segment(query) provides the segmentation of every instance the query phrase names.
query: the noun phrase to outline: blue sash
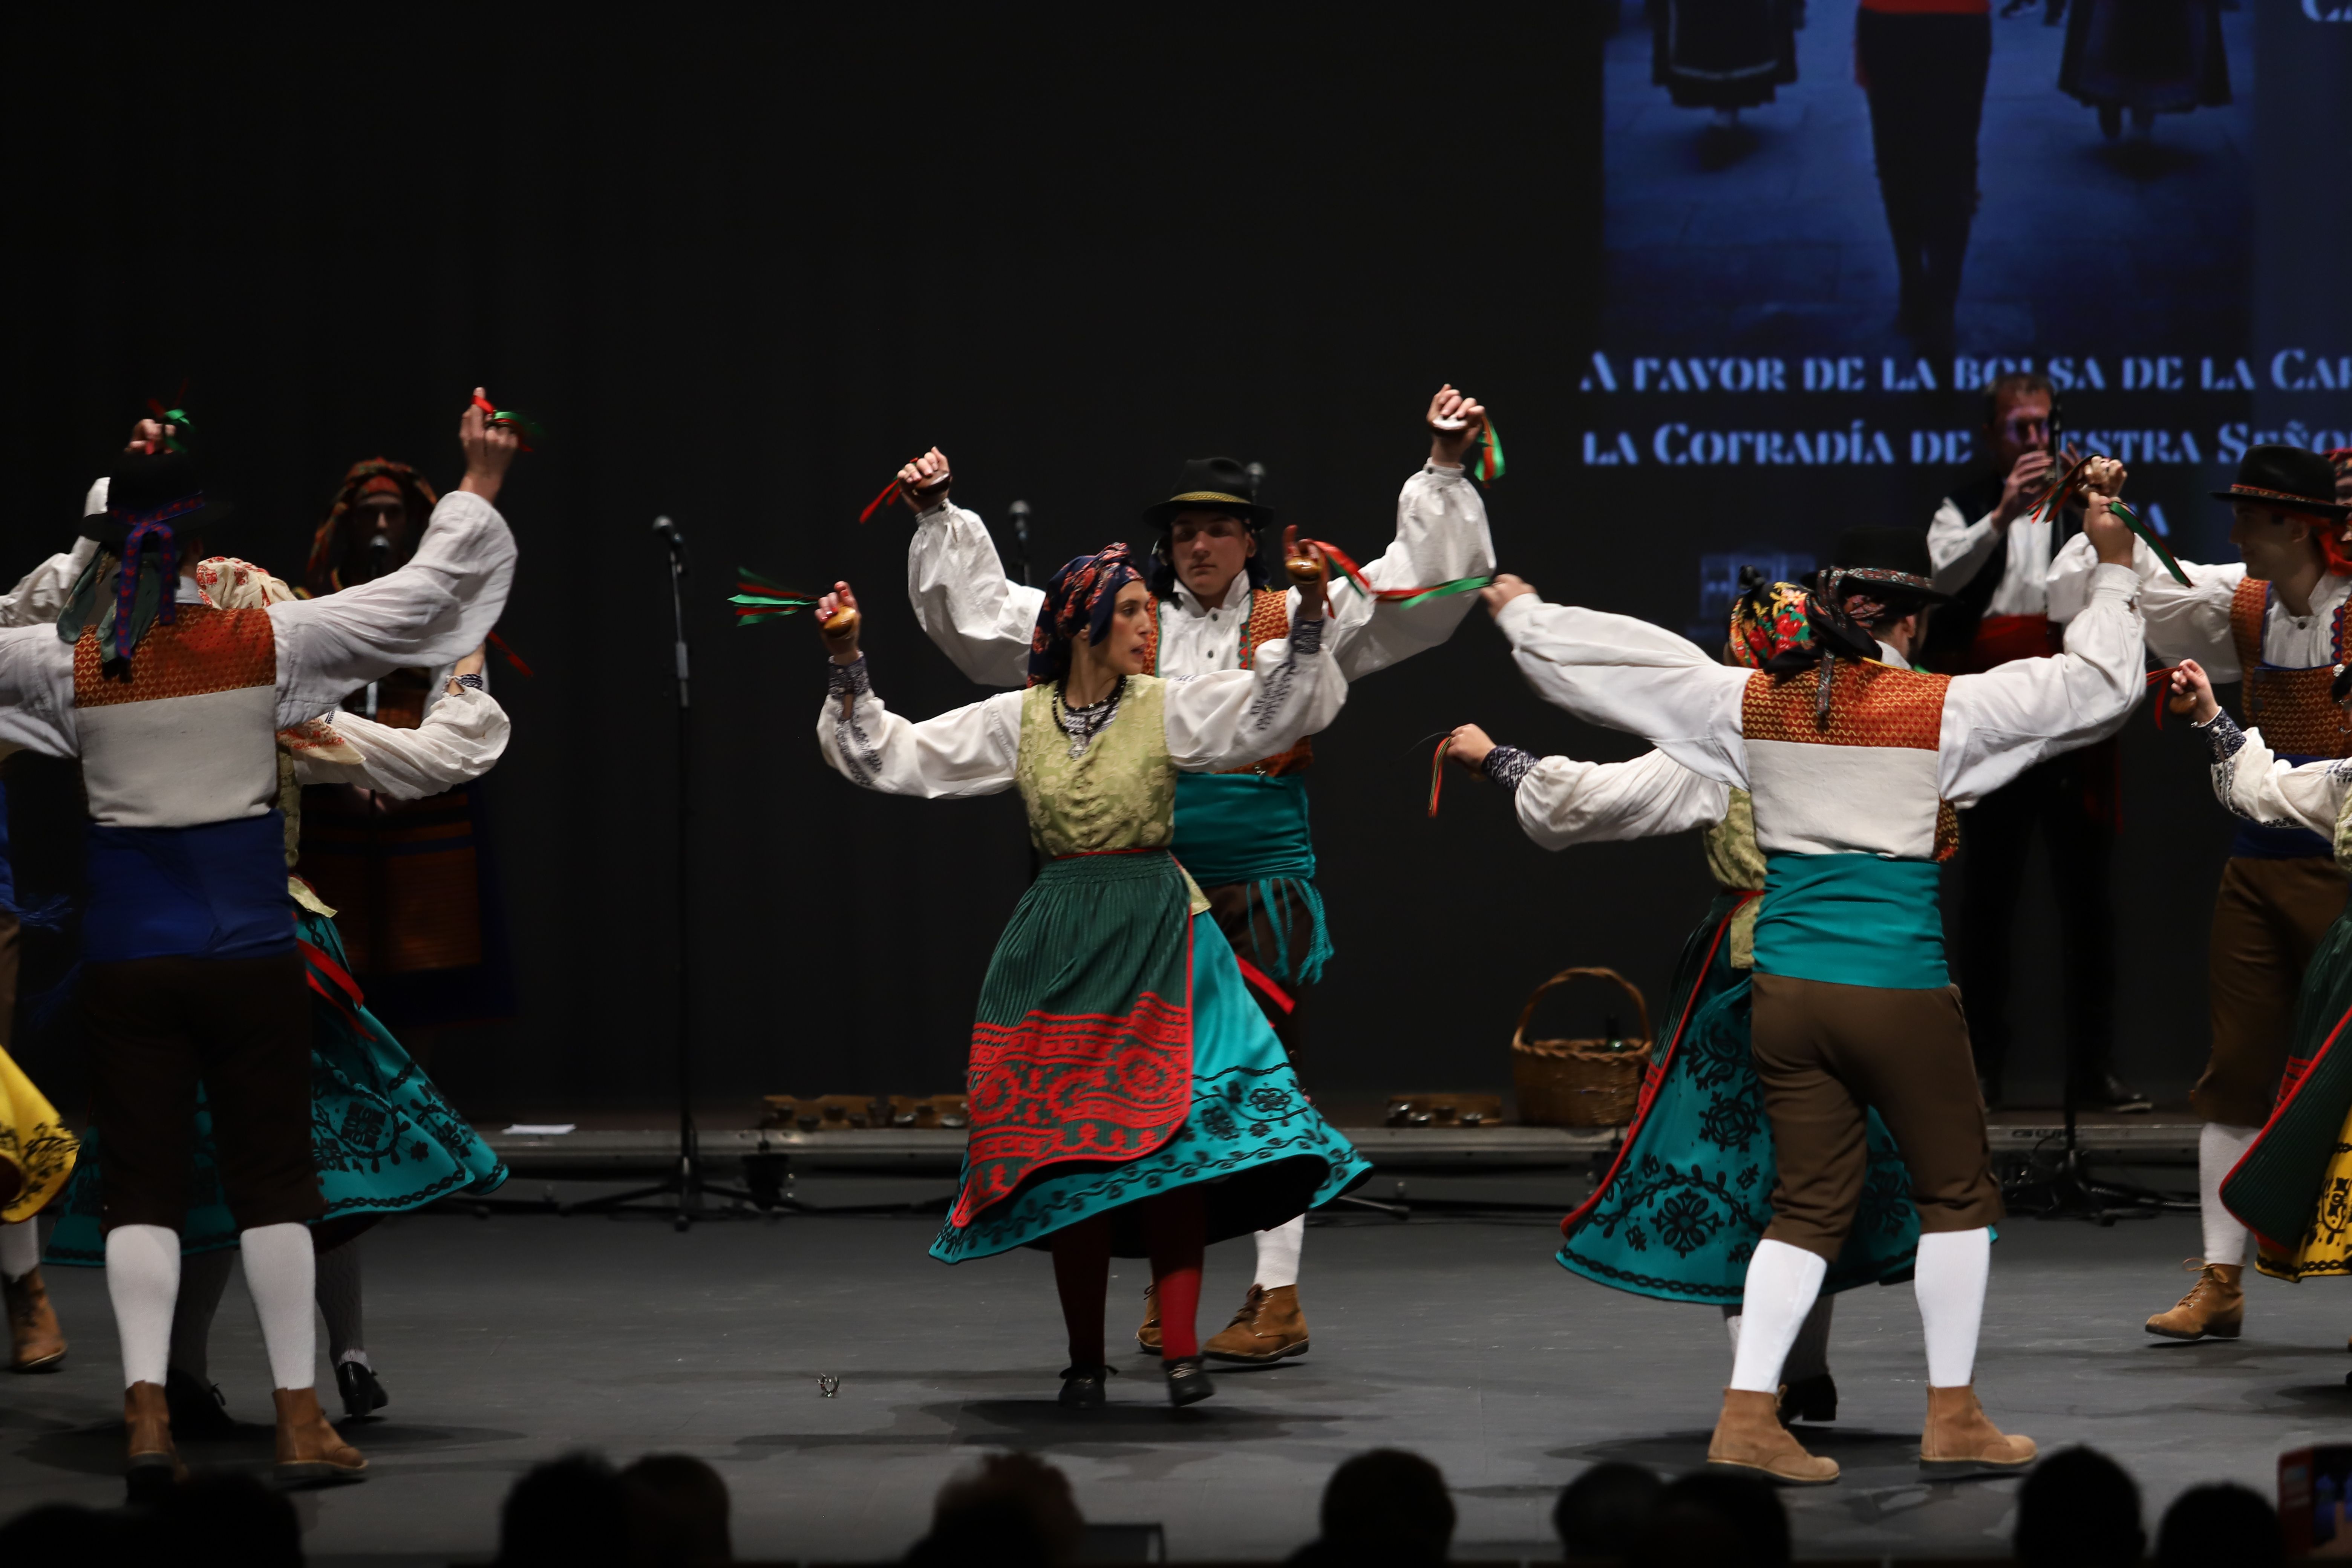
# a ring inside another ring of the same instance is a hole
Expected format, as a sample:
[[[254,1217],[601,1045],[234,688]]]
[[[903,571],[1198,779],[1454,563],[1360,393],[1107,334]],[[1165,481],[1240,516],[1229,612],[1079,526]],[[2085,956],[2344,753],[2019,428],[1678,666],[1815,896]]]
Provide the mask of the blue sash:
[[[1867,854],[1775,854],[1767,855],[1767,881],[1754,929],[1754,967],[1759,973],[1830,983],[1892,989],[1938,989],[1949,984],[1944,952],[1937,865],[1931,861],[1887,858]]]
[[[295,946],[294,907],[288,890],[283,816],[275,809],[264,816],[178,829],[148,829],[90,826],[87,841],[89,895],[83,927],[85,958],[93,963],[173,956],[234,960],[289,952]]]
[[[1253,773],[1185,773],[1177,777],[1172,851],[1199,885],[1205,888],[1276,879],[1312,879],[1316,868],[1305,782],[1295,775],[1268,776]]]
[[[2273,859],[2333,857],[2333,845],[2326,837],[2302,826],[2274,826],[2240,820],[2231,848],[2231,858]],[[2312,756],[2279,754],[2278,759],[2294,767],[2321,758]]]

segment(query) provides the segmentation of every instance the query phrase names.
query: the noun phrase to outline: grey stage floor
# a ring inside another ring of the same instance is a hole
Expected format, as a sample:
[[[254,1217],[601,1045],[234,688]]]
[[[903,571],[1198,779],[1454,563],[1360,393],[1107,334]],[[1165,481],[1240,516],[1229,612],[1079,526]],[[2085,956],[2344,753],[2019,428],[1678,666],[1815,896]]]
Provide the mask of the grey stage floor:
[[[1318,1490],[1339,1460],[1371,1445],[1405,1445],[1437,1461],[1456,1490],[1463,1556],[1539,1555],[1550,1498],[1587,1462],[1622,1456],[1675,1470],[1699,1463],[1728,1358],[1716,1312],[1643,1300],[1574,1279],[1553,1265],[1548,1223],[1353,1220],[1316,1228],[1306,1252],[1305,1290],[1318,1348],[1302,1363],[1221,1378],[1218,1399],[1181,1414],[1165,1409],[1149,1363],[1133,1357],[1108,1411],[1079,1418],[1051,1404],[1062,1352],[1047,1260],[1028,1253],[948,1270],[923,1256],[932,1221],[835,1217],[711,1225],[682,1237],[656,1221],[423,1216],[383,1226],[366,1241],[370,1343],[394,1398],[386,1418],[350,1429],[373,1460],[371,1482],[299,1499],[312,1557],[448,1558],[488,1552],[503,1490],[532,1461],[584,1444],[623,1459],[651,1450],[684,1450],[711,1460],[730,1482],[743,1555],[878,1561],[921,1532],[934,1489],[980,1449],[1034,1447],[1066,1468],[1091,1520],[1163,1522],[1173,1556],[1278,1558],[1311,1534]],[[2352,1292],[2259,1283],[2246,1341],[2168,1348],[2145,1340],[2138,1321],[2179,1294],[2178,1261],[2199,1247],[2193,1221],[2170,1217],[2112,1228],[2014,1222],[1998,1249],[1979,1382],[1998,1417],[2044,1443],[2098,1445],[2138,1475],[2153,1514],[2187,1484],[2224,1477],[2268,1489],[2280,1450],[2346,1432]],[[1844,1417],[1818,1445],[1848,1467],[1842,1486],[1790,1495],[1801,1552],[1862,1556],[1901,1551],[1983,1555],[2006,1534],[2016,1481],[1922,1486],[1911,1462],[1923,1401],[1919,1333],[1909,1289],[1843,1297],[1833,1350]],[[115,1500],[120,1387],[101,1277],[61,1269],[51,1278],[75,1350],[57,1375],[0,1379],[0,1514],[44,1499]],[[215,1371],[240,1417],[266,1412],[266,1373],[240,1286],[233,1286],[216,1337]],[[1214,1327],[1248,1281],[1245,1244],[1213,1250],[1204,1321]],[[257,1424],[241,1441],[194,1448],[198,1464],[264,1464],[269,1435]],[[1139,1264],[1118,1265],[1113,1327],[1125,1327],[1144,1279]],[[817,1374],[840,1376],[838,1397],[820,1398]]]

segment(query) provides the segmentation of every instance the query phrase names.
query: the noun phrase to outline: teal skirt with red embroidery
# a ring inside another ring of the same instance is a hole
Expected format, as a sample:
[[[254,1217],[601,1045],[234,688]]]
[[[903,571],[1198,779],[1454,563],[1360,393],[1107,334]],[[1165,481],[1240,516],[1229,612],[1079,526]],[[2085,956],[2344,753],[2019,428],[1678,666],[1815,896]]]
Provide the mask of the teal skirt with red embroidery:
[[[304,910],[297,925],[313,989],[312,1140],[327,1213],[316,1224],[324,1230],[346,1236],[371,1219],[422,1206],[444,1196],[488,1193],[505,1182],[507,1169],[363,1004],[349,979],[344,950],[332,921]],[[101,1220],[102,1128],[86,1132],[73,1180],[50,1209],[58,1220],[44,1258],[51,1265],[104,1266]],[[237,1232],[217,1173],[211,1118],[200,1091],[189,1202],[180,1230],[184,1253],[215,1250],[237,1246]]]
[[[1115,1253],[1143,1256],[1143,1237],[1125,1206],[1181,1185],[1202,1187],[1211,1241],[1270,1227],[1337,1196],[1369,1174],[1370,1164],[1314,1110],[1244,984],[1231,948],[1209,915],[1191,915],[1187,880],[1171,855],[1154,851],[1073,857],[1049,861],[1016,910],[985,976],[974,1026],[968,1084],[971,1131],[957,1199],[930,1251],[950,1263],[1044,1242],[1052,1233],[1104,1213],[1112,1215]]]

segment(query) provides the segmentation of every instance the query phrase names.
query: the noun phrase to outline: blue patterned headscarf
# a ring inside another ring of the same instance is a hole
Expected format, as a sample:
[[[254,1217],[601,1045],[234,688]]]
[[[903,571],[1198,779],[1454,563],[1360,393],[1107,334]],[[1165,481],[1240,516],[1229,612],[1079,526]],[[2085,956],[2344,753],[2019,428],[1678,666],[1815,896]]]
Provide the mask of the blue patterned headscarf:
[[[1090,644],[1099,644],[1107,637],[1118,592],[1128,582],[1143,580],[1126,542],[1113,542],[1097,553],[1074,557],[1055,574],[1047,584],[1034,629],[1028,662],[1028,683],[1034,686],[1058,679],[1067,671],[1071,645],[1082,626]]]

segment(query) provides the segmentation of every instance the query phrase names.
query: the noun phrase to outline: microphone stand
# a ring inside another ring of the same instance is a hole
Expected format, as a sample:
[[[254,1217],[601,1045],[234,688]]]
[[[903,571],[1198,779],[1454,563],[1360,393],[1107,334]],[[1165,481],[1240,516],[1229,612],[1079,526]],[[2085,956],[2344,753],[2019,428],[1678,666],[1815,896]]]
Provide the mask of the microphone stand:
[[[1019,582],[1024,588],[1031,585],[1029,527],[1032,514],[1030,505],[1024,500],[1015,500],[1008,507],[1008,515],[1011,521],[1016,549]]]
[[[679,1131],[677,1163],[672,1174],[656,1184],[565,1205],[562,1213],[671,1212],[675,1230],[686,1232],[697,1217],[712,1217],[730,1211],[706,1209],[704,1198],[714,1195],[749,1205],[757,1202],[751,1192],[710,1184],[704,1174],[690,1095],[693,997],[690,926],[690,667],[687,624],[683,609],[687,559],[683,534],[666,515],[652,525],[667,547],[674,626],[674,673],[677,697],[676,846],[677,907],[676,1034],[674,1051]],[[674,1205],[641,1201],[674,1197]]]

